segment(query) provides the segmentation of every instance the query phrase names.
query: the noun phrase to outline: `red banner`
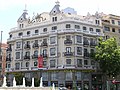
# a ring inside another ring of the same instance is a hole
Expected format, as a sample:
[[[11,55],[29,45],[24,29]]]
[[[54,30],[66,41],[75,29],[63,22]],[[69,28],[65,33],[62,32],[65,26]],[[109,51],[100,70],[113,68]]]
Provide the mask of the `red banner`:
[[[43,68],[43,58],[41,54],[39,57],[38,55],[38,68]]]

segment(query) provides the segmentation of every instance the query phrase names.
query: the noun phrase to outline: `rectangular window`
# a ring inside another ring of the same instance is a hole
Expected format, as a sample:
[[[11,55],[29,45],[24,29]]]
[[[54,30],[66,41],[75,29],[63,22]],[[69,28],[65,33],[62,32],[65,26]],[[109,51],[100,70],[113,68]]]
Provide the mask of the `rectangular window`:
[[[84,37],[83,40],[83,44],[85,45],[89,45],[89,39],[86,37]]]
[[[89,28],[89,31],[92,32],[93,32],[93,28]]]
[[[118,25],[120,25],[120,21],[118,21]]]
[[[84,65],[88,65],[88,60],[84,60]]]
[[[25,53],[26,56],[30,56],[30,51],[28,51],[26,52]]]
[[[51,80],[57,80],[58,78],[58,73],[56,72],[52,72],[51,75]]]
[[[66,52],[69,53],[71,52],[71,47],[66,47]]]
[[[84,26],[83,25],[83,30],[87,30],[88,29]]]
[[[75,29],[80,29],[80,26],[79,25],[75,25]]]
[[[16,59],[20,59],[20,52],[16,52]]]
[[[100,29],[96,29],[96,32],[101,32]]]
[[[100,23],[100,21],[99,20],[95,20],[95,23],[99,25]]]
[[[8,64],[8,68],[11,68],[11,64]]]
[[[51,69],[53,67],[55,67],[55,60],[50,60],[50,65]]]
[[[81,72],[79,71],[80,72],[76,72],[75,75],[77,80],[81,80]],[[79,86],[81,86],[80,84]]]
[[[69,35],[67,35],[66,38],[66,40],[71,40],[71,36]]]
[[[77,65],[78,67],[82,67],[82,59],[77,59]]]
[[[38,34],[39,33],[38,30],[35,30],[35,34]]]
[[[66,24],[66,28],[71,28],[71,25],[70,24]]]
[[[34,62],[34,66],[37,66],[38,63],[36,62]]]
[[[35,40],[35,44],[38,44],[38,40]]]
[[[55,44],[55,36],[51,37],[50,38],[50,44]]]
[[[82,55],[82,47],[77,47],[77,55]]]
[[[110,27],[106,26],[104,26],[104,30],[106,31],[110,31]]]
[[[111,24],[115,24],[115,20],[110,21],[113,23]]]
[[[55,48],[50,48],[50,54],[51,56],[55,55]]]
[[[72,80],[73,79],[72,72],[66,72],[66,80]]]
[[[16,42],[16,48],[21,48],[21,42]]]
[[[48,79],[48,72],[42,72],[43,81],[47,81]]]
[[[66,63],[67,65],[71,65],[71,59],[66,59]]]
[[[82,36],[77,35],[76,37],[77,43],[82,43]]]
[[[26,41],[26,44],[29,45],[30,45],[30,41]]]
[[[53,17],[55,18],[55,21],[57,21],[57,17]]]
[[[115,32],[115,28],[112,28],[112,32]]]
[[[15,63],[15,69],[18,70],[20,69],[20,63]]]
[[[57,26],[53,26],[52,29],[53,30],[57,30]]]
[[[42,40],[44,41],[42,42],[47,43],[47,39],[46,38]]]

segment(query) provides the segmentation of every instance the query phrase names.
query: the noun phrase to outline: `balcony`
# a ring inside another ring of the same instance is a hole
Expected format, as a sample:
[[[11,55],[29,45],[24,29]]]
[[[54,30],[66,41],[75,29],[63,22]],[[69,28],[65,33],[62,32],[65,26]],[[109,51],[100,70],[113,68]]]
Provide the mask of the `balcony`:
[[[31,48],[29,44],[25,44],[24,49],[30,49]]]
[[[47,42],[43,42],[42,41],[41,46],[46,46],[47,47],[48,46]]]
[[[24,58],[25,59],[26,59],[30,60],[30,56],[25,55]]]
[[[90,54],[88,52],[84,52],[84,56],[85,58],[89,58]]]
[[[73,56],[73,52],[64,52],[64,56]]]
[[[83,44],[83,45],[87,45],[88,47],[89,43],[88,41],[84,41]]]
[[[44,58],[47,58],[48,57],[47,54],[42,54],[43,59]]]
[[[64,65],[64,68],[76,68],[76,65],[66,64],[68,65]]]
[[[6,61],[11,61],[11,58],[10,57],[6,57]]]
[[[92,47],[96,47],[94,46],[98,45],[94,42],[90,42],[90,46]]]
[[[71,45],[72,44],[72,40],[65,40],[64,43],[66,45]]]
[[[33,46],[33,48],[39,48],[39,44],[38,43],[34,43]]]
[[[32,59],[37,59],[38,57],[38,55],[33,54],[32,57]]]
[[[12,48],[7,48],[6,52],[7,51],[12,51]]]

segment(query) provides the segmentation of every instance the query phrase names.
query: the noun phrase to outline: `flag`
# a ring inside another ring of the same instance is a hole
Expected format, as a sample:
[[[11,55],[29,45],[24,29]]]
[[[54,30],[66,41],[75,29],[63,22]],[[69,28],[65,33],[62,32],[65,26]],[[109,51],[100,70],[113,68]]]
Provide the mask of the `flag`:
[[[38,68],[43,68],[43,58],[41,54],[39,57],[38,55]]]

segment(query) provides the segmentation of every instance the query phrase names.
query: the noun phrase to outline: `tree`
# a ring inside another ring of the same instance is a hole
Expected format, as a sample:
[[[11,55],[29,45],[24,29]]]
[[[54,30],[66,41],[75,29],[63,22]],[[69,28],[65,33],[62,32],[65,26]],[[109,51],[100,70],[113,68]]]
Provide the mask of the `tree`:
[[[19,72],[17,72],[12,73],[14,74],[16,81],[17,86],[18,85],[22,85],[22,84],[23,80],[22,82],[24,76],[22,72],[17,73]]]
[[[120,47],[118,46],[115,38],[110,38],[106,40],[102,39],[104,38],[99,38],[99,44],[100,45],[96,46],[96,50],[95,53],[94,58],[99,64],[100,68],[104,74],[110,77],[114,77],[120,74]]]

